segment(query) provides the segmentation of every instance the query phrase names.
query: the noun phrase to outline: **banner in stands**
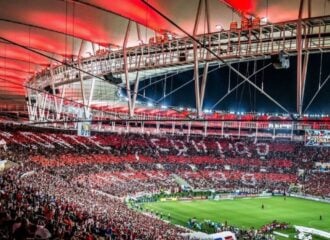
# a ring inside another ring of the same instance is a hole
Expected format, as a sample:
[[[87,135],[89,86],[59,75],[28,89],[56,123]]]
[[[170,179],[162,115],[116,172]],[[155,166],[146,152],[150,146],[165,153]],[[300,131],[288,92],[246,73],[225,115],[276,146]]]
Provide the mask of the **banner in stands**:
[[[330,131],[328,130],[307,130],[306,133],[306,145],[309,146],[325,146],[330,147]]]
[[[223,231],[225,232],[221,232],[213,234],[208,234],[201,232],[183,233],[184,234],[180,234],[185,237],[189,237],[189,239],[204,240],[235,240],[237,239],[235,234],[233,232],[227,231]]]
[[[247,141],[230,141],[219,138],[191,139],[175,139],[164,136],[155,136],[149,137],[145,135],[136,135],[138,140],[132,143],[132,139],[127,138],[123,135],[110,135],[103,137],[97,134],[82,140],[79,136],[91,136],[90,130],[91,122],[84,120],[80,123],[77,123],[77,135],[50,133],[40,133],[24,131],[19,131],[11,132],[0,131],[0,141],[7,144],[0,145],[0,149],[5,146],[5,149],[13,147],[16,145],[27,148],[31,147],[36,148],[46,148],[53,149],[59,145],[63,148],[69,149],[76,147],[73,145],[78,145],[88,150],[91,146],[104,150],[109,150],[117,148],[116,142],[120,141],[124,144],[131,145],[131,151],[134,151],[136,161],[141,161],[143,154],[140,154],[147,149],[151,149],[159,155],[166,155],[171,154],[183,157],[198,153],[198,155],[204,155],[212,154],[224,158],[229,154],[237,157],[252,158],[256,155],[261,159],[266,156],[271,152],[279,151],[284,152],[293,152],[295,148],[295,144],[290,144],[283,149],[283,144],[279,143],[260,142],[256,143]],[[281,165],[286,160],[273,160]],[[228,171],[230,164],[225,164]],[[163,168],[160,164],[155,166],[159,168]],[[237,158],[236,161],[243,161]],[[118,140],[114,139],[119,138]]]
[[[80,136],[90,137],[91,135],[91,122],[78,122],[78,128],[77,135]]]

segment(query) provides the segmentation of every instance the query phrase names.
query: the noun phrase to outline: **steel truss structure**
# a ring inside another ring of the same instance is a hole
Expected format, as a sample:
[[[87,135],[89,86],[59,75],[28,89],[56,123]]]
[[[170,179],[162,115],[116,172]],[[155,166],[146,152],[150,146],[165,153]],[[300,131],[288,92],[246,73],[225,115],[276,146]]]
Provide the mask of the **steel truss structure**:
[[[288,114],[287,109],[249,79],[261,69],[256,69],[254,73],[247,77],[231,66],[231,63],[266,58],[272,55],[282,53],[289,55],[297,55],[297,114],[302,115],[304,111],[303,106],[304,92],[309,53],[310,54],[330,51],[330,16],[326,16],[302,19],[302,13],[305,0],[301,0],[298,20],[240,28],[210,32],[207,0],[200,0],[195,20],[195,27],[192,36],[157,42],[153,42],[127,48],[127,44],[131,30],[134,26],[132,21],[128,22],[124,41],[121,49],[112,51],[104,51],[87,58],[79,58],[75,61],[58,64],[54,63],[47,69],[31,78],[26,85],[26,97],[30,122],[55,122],[82,119],[90,119],[91,113],[94,120],[113,119],[120,119],[158,120],[172,118],[149,115],[149,119],[145,118],[145,114],[135,112],[141,74],[150,73],[157,68],[158,73],[184,67],[193,67],[194,71],[196,109],[194,118],[205,119],[202,109],[205,97],[205,91],[210,64],[226,65],[244,80],[232,89],[235,89],[243,83],[250,84]],[[114,92],[118,88],[123,88],[127,94],[127,110],[125,114],[116,112],[93,109],[96,82],[104,81],[104,75],[112,74],[125,80],[123,85],[108,84]],[[196,35],[203,4],[205,12],[208,33]],[[69,84],[75,84],[79,86],[80,98],[73,101],[68,99],[67,92]],[[199,70],[202,65],[205,71],[200,75]],[[317,94],[327,81],[329,76],[316,93]],[[136,29],[139,34],[139,25],[135,23]],[[219,101],[223,100],[228,95],[224,95]],[[52,91],[44,91],[48,87]],[[82,48],[86,41],[82,41]],[[88,90],[85,89],[88,81]]]
[[[44,101],[48,99],[53,99],[65,97],[65,89],[61,95],[48,96],[48,93],[40,92],[47,86],[62,87],[67,84],[91,79],[100,78],[103,80],[103,76],[110,73],[123,75],[126,83],[132,82],[138,82],[138,78],[133,80],[128,78],[128,73],[136,73],[154,69],[167,69],[171,67],[186,65],[194,65],[211,63],[218,60],[208,52],[205,47],[196,44],[188,37],[157,44],[147,44],[130,48],[124,48],[121,50],[108,52],[102,55],[98,55],[65,65],[53,66],[49,69],[35,76],[28,82],[27,91],[30,98],[37,96],[35,108],[43,107],[47,105]],[[259,28],[243,30],[244,29],[230,30],[195,36],[199,41],[223,59],[232,62],[250,59],[253,60],[259,57],[265,57],[282,52],[289,54],[298,54],[300,50],[304,54],[317,53],[330,50],[330,16],[317,18],[301,19],[301,25],[302,29],[300,43],[297,39],[299,20],[275,24],[260,26]],[[205,84],[200,91],[200,97],[196,96],[199,101],[199,105],[201,105],[205,91]],[[44,116],[39,117],[33,114],[31,120],[41,120]],[[206,85],[207,73],[207,69],[203,75]],[[133,116],[134,109],[131,105],[131,112],[130,116]],[[127,32],[129,34],[130,23]],[[125,88],[129,88],[128,83]],[[131,91],[135,93],[138,91]]]

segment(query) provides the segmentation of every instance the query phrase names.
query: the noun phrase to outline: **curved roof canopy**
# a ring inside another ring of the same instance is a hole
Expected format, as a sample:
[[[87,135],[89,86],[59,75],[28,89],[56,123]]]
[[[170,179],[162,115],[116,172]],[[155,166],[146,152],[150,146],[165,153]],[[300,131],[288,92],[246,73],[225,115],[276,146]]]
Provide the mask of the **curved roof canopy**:
[[[57,64],[52,58],[61,61],[68,59],[74,59],[78,56],[86,56],[93,55],[97,50],[102,48],[117,49],[123,46],[126,28],[129,20],[134,21],[137,27],[132,28],[128,42],[128,46],[138,45],[139,41],[147,42],[150,37],[154,36],[155,32],[168,32],[179,37],[184,36],[178,29],[147,6],[143,0],[114,0],[108,1],[98,0],[0,0],[0,106],[14,104],[24,104],[24,82],[35,73],[52,64]],[[208,0],[208,6],[211,31],[217,31],[217,25],[227,29],[231,21],[239,21],[241,15],[250,15],[267,18],[269,22],[275,22],[296,19],[298,15],[300,0]],[[146,1],[171,19],[189,33],[193,32],[195,19],[199,0],[148,0]],[[311,16],[320,16],[329,13],[330,3],[326,0],[311,0]],[[203,11],[198,29],[198,33],[206,32],[206,15]],[[307,16],[306,10],[303,16]]]

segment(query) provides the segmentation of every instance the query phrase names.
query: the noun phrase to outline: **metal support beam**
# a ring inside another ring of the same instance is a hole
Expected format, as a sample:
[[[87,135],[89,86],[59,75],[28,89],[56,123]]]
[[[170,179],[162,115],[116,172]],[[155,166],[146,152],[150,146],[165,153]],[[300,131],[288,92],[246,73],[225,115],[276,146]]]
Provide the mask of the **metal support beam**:
[[[55,106],[55,110],[56,114],[58,112],[58,108],[57,97],[55,97],[56,94],[54,80],[54,75],[52,66],[51,64],[50,71],[51,79],[52,89],[53,99]]]
[[[244,80],[231,89],[221,98],[209,109],[212,110],[228,96],[239,87],[246,82],[248,81],[245,78]],[[262,71],[268,67],[272,65],[272,63],[270,63],[261,68],[256,71],[247,77],[247,79],[249,79],[254,76],[261,71]]]
[[[142,44],[143,42],[141,35],[141,32],[140,25],[136,22],[137,35],[138,37],[139,44]]]
[[[308,110],[310,106],[313,102],[319,93],[328,81],[330,78],[330,73],[325,80],[319,87],[315,94],[314,94],[312,98],[306,107],[304,111],[304,113]]]
[[[206,19],[207,31],[208,34],[211,33],[211,26],[210,19],[209,4],[209,0],[204,0],[205,2],[205,15]],[[206,58],[208,59],[210,58],[210,54],[208,51],[207,54]],[[209,48],[211,44],[210,42],[211,42],[209,38]]]
[[[205,48],[208,52],[222,63],[226,65],[228,67],[239,76],[245,80],[257,90],[264,95],[276,105],[284,111],[288,113],[290,113],[288,110],[277,101],[264,91],[252,81],[246,77],[238,70],[233,67],[221,57],[216,53],[206,46],[200,41],[195,37],[190,34],[172,20],[161,12],[147,1],[145,0],[140,0],[152,10],[161,16],[189,37],[191,39],[201,47]]]
[[[306,50],[305,57],[304,55],[304,60],[302,68],[302,80],[301,101],[301,105],[299,111],[299,115],[301,115],[303,111],[303,105],[305,93],[305,88],[307,75],[309,59],[309,54],[308,50]],[[311,29],[309,25],[305,25],[304,28],[305,42],[305,49],[307,49],[308,49],[309,41],[310,40],[306,37],[311,33]],[[311,18],[311,0],[308,0],[308,18]],[[301,21],[300,18],[299,21]]]
[[[78,59],[81,58],[83,51],[84,53],[85,47],[87,42],[84,40],[82,40],[80,46],[78,54]],[[92,42],[91,44],[93,45]]]
[[[211,33],[211,25],[210,20],[209,5],[209,0],[205,0],[205,12],[207,27],[207,33]]]
[[[159,103],[166,98],[171,95],[178,91],[184,87],[188,85],[192,82],[194,81],[194,76],[192,79],[184,83],[175,89],[165,95],[156,101],[156,103]],[[218,65],[220,66],[217,68],[215,68],[209,71],[208,73],[214,72],[215,71],[222,67],[222,65]],[[203,75],[199,75],[200,78]]]
[[[83,103],[84,115],[84,119],[87,119],[88,115],[87,117],[86,101],[84,89],[83,78],[83,72],[81,71],[79,71],[79,76],[81,92],[82,99]],[[81,63],[80,58],[81,60],[81,55],[85,46],[86,42],[87,41],[82,40],[81,43],[79,50],[78,57],[78,63],[79,69],[82,69]],[[91,43],[92,45],[93,47],[93,43]]]
[[[305,88],[307,75],[309,59],[309,54],[307,51],[304,56],[304,58],[302,68],[302,75],[301,73],[302,80],[301,101],[301,106],[299,110],[299,114],[301,115],[302,113],[304,100],[305,92]]]
[[[208,61],[205,65],[203,75],[201,86],[200,93],[200,104],[202,110],[203,107],[204,99],[206,86],[208,73],[209,63]]]
[[[198,44],[194,43],[194,75],[195,91],[196,109],[197,116],[198,118],[201,117],[202,113],[201,104],[200,92],[199,79],[199,73],[198,58],[197,45]]]
[[[42,121],[45,120],[45,110],[48,98],[48,94],[42,94],[42,101],[41,101],[42,103],[40,109],[39,107],[40,113],[40,117]]]
[[[60,120],[60,119],[62,112],[63,108],[63,104],[66,88],[67,84],[66,86],[65,84],[62,88],[61,93],[61,98],[59,106],[59,110],[56,116],[56,120]]]
[[[132,105],[130,111],[130,116],[134,117],[135,106],[138,93],[139,83],[140,79],[139,72],[138,70],[136,73],[136,78],[134,84],[134,90],[132,98]],[[142,59],[141,55],[139,58],[138,67],[139,68],[141,61],[141,57]]]
[[[128,103],[128,109],[129,117],[132,117],[131,112],[132,114],[132,108],[131,93],[130,84],[128,74],[128,65],[127,50],[127,46],[128,38],[130,33],[131,25],[131,20],[129,20],[128,23],[124,39],[123,46],[123,56],[124,70],[125,74],[126,88]]]
[[[198,118],[200,118],[202,115],[201,102],[200,92],[199,73],[198,51],[198,46],[197,42],[194,42],[193,45],[194,65],[194,71],[195,93],[196,109],[196,113]],[[195,20],[194,28],[193,32],[193,36],[195,37],[197,36],[199,21],[201,13],[202,5],[202,0],[199,0],[199,2]]]
[[[134,92],[132,98],[132,106],[130,110],[130,116],[132,116],[133,118],[134,114],[136,101],[138,89],[140,77],[139,79],[139,72],[136,73],[136,78],[134,84]]]
[[[168,81],[166,80],[176,75],[178,75],[178,72],[174,73],[173,73],[169,75],[166,74],[165,77],[163,77],[156,81],[151,82],[148,84],[142,87],[138,90],[138,92],[142,92],[143,90],[152,86],[159,83],[159,82],[166,81]]]
[[[87,119],[88,115],[87,117],[86,101],[85,93],[84,89],[83,78],[83,74],[80,70],[79,75],[80,82],[81,94],[83,103],[84,115],[84,119]],[[81,65],[81,63],[79,59],[78,61],[78,65],[80,69],[82,68]]]
[[[26,102],[28,111],[29,121],[30,121],[34,120],[32,114],[32,105],[31,98],[30,89],[26,88],[25,87],[26,97],[27,101]]]
[[[95,46],[93,42],[91,42],[92,50],[93,51],[93,55],[97,55],[96,54]]]
[[[303,75],[302,68],[302,22],[303,8],[304,4],[304,0],[300,0],[300,5],[298,17],[297,28],[296,30],[297,34],[296,38],[297,52],[297,87],[296,91],[297,91],[296,97],[297,97],[296,101],[297,105],[297,112],[300,116],[302,113],[302,108],[303,102],[302,104],[303,98],[302,100],[303,94],[302,92],[303,88],[303,78],[302,73]]]
[[[93,78],[92,81],[91,88],[89,96],[88,105],[88,107],[89,109],[93,98],[94,92],[95,82],[95,78]]]

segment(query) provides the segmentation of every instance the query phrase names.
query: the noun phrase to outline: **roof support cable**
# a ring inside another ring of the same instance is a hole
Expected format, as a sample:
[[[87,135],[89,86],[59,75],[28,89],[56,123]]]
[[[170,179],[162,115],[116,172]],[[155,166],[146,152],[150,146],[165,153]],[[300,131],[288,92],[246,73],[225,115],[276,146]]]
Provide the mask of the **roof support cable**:
[[[231,86],[231,68],[228,68],[228,87],[227,92],[230,92]]]
[[[319,79],[318,88],[320,88],[322,83],[322,72],[323,58],[323,52],[321,52],[320,55],[320,64],[319,75]]]
[[[186,35],[196,43],[203,48],[204,48],[213,56],[219,61],[221,62],[228,67],[229,67],[238,75],[251,85],[264,95],[277,106],[280,108],[285,112],[290,114],[291,112],[288,110],[281,104],[271,96],[267,93],[261,90],[259,86],[255,85],[250,79],[236,69],[234,68],[226,61],[220,56],[208,47],[203,45],[203,43],[194,36],[193,36],[181,27],[171,19],[145,0],[141,0],[142,3],[149,7],[156,13],[165,19],[174,26]]]

